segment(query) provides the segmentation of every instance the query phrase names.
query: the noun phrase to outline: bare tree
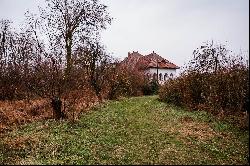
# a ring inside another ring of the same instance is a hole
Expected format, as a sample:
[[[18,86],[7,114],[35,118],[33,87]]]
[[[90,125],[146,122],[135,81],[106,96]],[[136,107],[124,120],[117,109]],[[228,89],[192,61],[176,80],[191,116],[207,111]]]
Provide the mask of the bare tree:
[[[101,92],[107,83],[108,81],[107,77],[110,72],[112,71],[113,65],[113,61],[112,57],[107,54],[104,48],[105,47],[101,45],[99,41],[95,39],[96,40],[88,41],[87,42],[85,47],[80,46],[77,50],[77,53],[74,59],[76,60],[77,64],[82,66],[86,71],[86,73],[87,79],[90,84],[94,90],[96,95],[100,101],[101,99],[102,101]]]
[[[95,49],[89,45],[90,41],[99,40],[99,33],[101,30],[106,28],[106,25],[111,23],[111,19],[106,9],[108,7],[98,2],[98,0],[46,0],[47,4],[47,8],[44,9],[40,8],[40,17],[38,17],[33,14],[27,12],[26,14],[29,27],[28,27],[37,40],[38,45],[41,44],[41,37],[46,37],[45,42],[47,44],[46,51],[42,54],[44,59],[46,59],[43,64],[49,66],[48,69],[41,67],[37,67],[36,70],[49,70],[46,72],[51,74],[51,77],[45,81],[41,78],[36,78],[42,80],[43,84],[46,84],[47,89],[51,89],[50,94],[54,110],[57,110],[59,116],[62,115],[60,110],[62,103],[61,99],[62,95],[77,88],[79,88],[83,86],[82,76],[75,74],[80,74],[79,70],[77,71],[77,66],[73,57],[77,54],[77,50],[87,51],[76,55],[79,56],[86,56],[90,57],[94,60],[94,64],[103,57]],[[98,97],[101,89],[96,84],[92,84],[97,93]],[[98,70],[91,62],[92,70],[94,73],[100,73],[93,70]],[[44,91],[44,88],[41,87],[39,91],[43,94],[50,91]],[[81,68],[81,70],[88,70],[85,65],[85,68]],[[41,74],[45,72],[37,71]],[[93,75],[91,77],[93,81]]]
[[[32,70],[31,69],[39,59],[39,55],[37,52],[37,47],[35,39],[29,31],[25,31],[20,33],[18,33],[12,30],[11,29],[10,21],[1,21],[1,33],[0,37],[2,41],[0,45],[1,75],[1,83],[3,98],[13,99],[16,98],[22,98],[30,94],[25,90],[26,86],[25,87],[25,82],[27,82],[28,76]]]
[[[197,70],[200,72],[212,72],[216,73],[217,71],[221,69],[227,65],[228,61],[228,55],[229,51],[226,47],[225,45],[221,44],[216,45],[213,41],[206,43],[199,48],[193,51],[194,58],[191,62],[190,60],[189,69],[193,70]]]
[[[43,27],[50,41],[50,45],[53,49],[56,48],[59,53],[63,49],[62,54],[65,55],[66,63],[66,75],[69,75],[72,69],[73,64],[72,57],[74,51],[78,44],[82,44],[82,41],[93,36],[98,33],[101,29],[105,29],[107,24],[111,24],[111,19],[106,9],[108,7],[98,2],[98,0],[46,0],[47,4],[47,9],[40,9]]]

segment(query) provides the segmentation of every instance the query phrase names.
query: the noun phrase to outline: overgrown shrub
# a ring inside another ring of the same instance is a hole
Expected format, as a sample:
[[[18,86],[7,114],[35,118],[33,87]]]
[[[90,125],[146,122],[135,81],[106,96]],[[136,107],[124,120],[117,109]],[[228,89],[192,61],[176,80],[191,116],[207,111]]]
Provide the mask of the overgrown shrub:
[[[152,80],[145,79],[144,85],[142,87],[142,91],[144,95],[151,95],[158,94],[160,84],[159,86],[159,83],[157,82],[158,81],[154,79]]]
[[[108,79],[109,79],[109,83],[108,84],[109,90],[107,98],[110,99],[116,99],[120,97],[127,96],[138,96],[143,95],[142,89],[144,85],[144,75],[143,73],[136,70],[131,70],[125,67],[123,67],[117,66],[117,67],[116,71],[113,72]]]
[[[194,51],[195,57],[189,64],[184,72],[177,78],[166,82],[160,89],[159,94],[159,98],[163,101],[186,107],[192,110],[206,110],[218,115],[242,115],[246,113],[248,114],[249,100],[249,70],[248,65],[244,62],[245,60],[241,56],[231,57],[225,55],[226,49],[221,45],[215,45],[209,44],[200,48],[205,48],[205,51]]]
[[[182,79],[178,78],[174,80],[171,79],[169,80],[162,86],[161,87],[159,91],[159,96],[162,101],[164,101],[168,103],[172,103],[180,106],[182,105],[182,100],[181,95],[182,95],[180,86],[181,80]]]

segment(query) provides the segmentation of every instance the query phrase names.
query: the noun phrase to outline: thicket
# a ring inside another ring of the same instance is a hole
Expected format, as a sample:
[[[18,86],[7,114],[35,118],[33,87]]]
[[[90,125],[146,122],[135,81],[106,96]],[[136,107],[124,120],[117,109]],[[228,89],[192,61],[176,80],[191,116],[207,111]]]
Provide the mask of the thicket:
[[[51,0],[46,0],[47,5],[46,8],[39,8],[39,14],[35,14],[28,12],[25,13],[25,24],[21,27],[19,31],[13,28],[11,20],[0,20],[0,100],[2,104],[0,111],[0,119],[7,121],[11,114],[19,114],[18,110],[22,110],[27,108],[29,114],[23,114],[31,119],[35,114],[39,114],[36,107],[31,104],[35,100],[44,104],[44,100],[49,101],[46,106],[50,105],[53,111],[53,117],[57,119],[66,118],[72,115],[73,119],[79,110],[83,109],[94,103],[99,102],[105,99],[116,99],[123,96],[137,96],[143,94],[142,87],[146,84],[143,73],[138,71],[132,71],[128,68],[122,68],[116,60],[106,52],[104,45],[100,41],[100,32],[105,29],[111,22],[112,18],[110,17],[106,6],[97,0],[75,0],[71,1]],[[19,101],[25,101],[28,105],[21,108],[18,103],[17,110],[11,111],[6,108],[4,102],[19,103]]]
[[[158,94],[159,88],[160,87],[159,82],[155,79],[150,80],[146,79],[144,82],[143,86],[142,87],[142,91],[144,95],[154,95]]]
[[[21,100],[26,99],[30,100],[38,98],[49,98],[54,112],[54,118],[59,119],[65,117],[65,110],[71,110],[75,102],[84,96],[92,97],[93,93],[84,94],[84,91],[93,91],[97,98],[101,98],[100,92],[107,80],[105,78],[108,72],[111,68],[109,64],[112,59],[106,52],[103,45],[100,42],[100,31],[106,28],[111,22],[111,18],[106,10],[107,6],[103,5],[98,1],[87,1],[77,0],[71,1],[47,0],[47,8],[39,8],[39,16],[28,12],[25,13],[26,18],[24,26],[21,27],[19,31],[15,30],[12,25],[10,20],[0,20],[0,100]]]
[[[161,100],[169,103],[173,103],[177,105],[186,107],[192,110],[205,110],[217,115],[224,116],[237,115],[238,117],[242,115],[246,117],[243,125],[248,127],[249,89],[249,68],[246,59],[240,55],[232,56],[230,51],[226,47],[225,45],[219,44],[214,44],[213,41],[207,43],[194,51],[194,59],[189,62],[184,70],[178,78],[169,80],[161,87],[159,92],[159,96]],[[243,123],[239,118],[237,123]]]
[[[118,65],[118,66],[109,80],[111,80],[109,86],[109,91],[107,97],[110,99],[116,99],[120,97],[129,96],[130,96],[152,95],[157,93],[159,85],[157,81],[155,80],[150,80],[146,77],[145,76],[144,72],[137,69],[135,69],[131,70],[130,68],[126,66]]]

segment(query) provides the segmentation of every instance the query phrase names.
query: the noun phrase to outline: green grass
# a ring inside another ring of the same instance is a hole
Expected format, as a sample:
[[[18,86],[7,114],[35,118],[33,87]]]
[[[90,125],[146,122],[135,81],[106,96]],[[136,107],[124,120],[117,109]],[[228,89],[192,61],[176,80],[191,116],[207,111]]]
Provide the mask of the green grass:
[[[240,130],[225,122],[221,122],[205,112],[189,112],[177,107],[172,106],[158,101],[156,96],[151,96],[147,97],[137,97],[126,99],[119,101],[111,101],[93,109],[92,111],[82,114],[80,120],[74,123],[67,121],[56,121],[52,120],[28,124],[3,136],[0,142],[0,149],[3,153],[0,154],[0,164],[189,164],[217,164],[248,164],[249,154],[248,150],[249,146],[249,132]]]

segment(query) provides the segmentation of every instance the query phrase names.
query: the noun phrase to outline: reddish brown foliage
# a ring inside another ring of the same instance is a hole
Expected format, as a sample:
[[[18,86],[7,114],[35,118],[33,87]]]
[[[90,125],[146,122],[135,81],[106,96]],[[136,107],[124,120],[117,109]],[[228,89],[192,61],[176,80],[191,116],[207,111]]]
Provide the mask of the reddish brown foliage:
[[[220,117],[228,117],[232,115],[237,118],[230,118],[235,122],[241,126],[246,127],[248,126],[248,122],[249,94],[249,67],[243,63],[241,57],[237,57],[233,59],[227,59],[226,55],[221,56],[221,49],[225,54],[226,50],[220,45],[219,48],[211,46],[206,50],[204,54],[199,54],[199,57],[194,60],[185,72],[181,74],[181,76],[173,80],[169,80],[166,84],[161,87],[159,94],[161,100],[178,105],[184,106],[192,110],[206,110]],[[195,67],[191,65],[195,63]],[[211,53],[209,49],[212,49]],[[213,52],[214,56],[211,55]]]
[[[6,101],[0,101],[0,130],[1,132],[9,130],[22,124],[53,118],[53,113],[52,108],[50,104],[50,99],[43,98],[45,99],[39,98],[41,99],[28,100]],[[73,121],[77,119],[82,111],[86,111],[93,106],[98,103],[98,99],[95,95],[94,91],[88,88],[80,91],[71,92],[67,96],[63,101],[63,107],[62,109],[65,113],[68,119]]]
[[[109,78],[109,82],[108,87],[107,85],[108,91],[107,98],[111,99],[115,99],[124,96],[138,96],[143,95],[143,93],[142,89],[144,84],[145,84],[145,80],[144,73],[137,70],[136,69],[132,70],[127,67],[122,66],[118,66],[116,69]]]
[[[22,124],[39,120],[50,118],[52,117],[52,109],[51,111],[49,100],[45,99],[35,99],[37,100],[33,100],[29,101],[28,100],[10,101],[0,101],[0,128],[1,132],[6,129],[8,129],[19,125]]]

